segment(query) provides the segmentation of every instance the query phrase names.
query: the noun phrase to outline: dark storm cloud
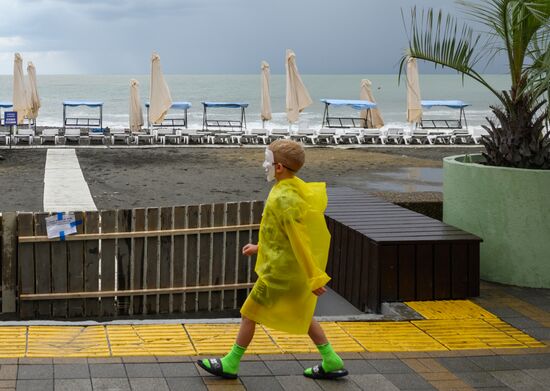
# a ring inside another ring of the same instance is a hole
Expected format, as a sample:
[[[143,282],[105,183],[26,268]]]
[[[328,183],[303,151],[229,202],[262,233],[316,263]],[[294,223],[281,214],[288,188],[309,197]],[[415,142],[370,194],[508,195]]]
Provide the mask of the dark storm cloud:
[[[161,54],[163,70],[168,73],[257,73],[260,61],[265,59],[270,62],[273,73],[283,73],[285,48],[292,48],[296,52],[300,71],[304,73],[394,73],[407,42],[401,14],[402,9],[407,16],[411,6],[440,8],[458,14],[453,0],[423,0],[412,2],[408,0],[259,0],[92,0],[0,0],[0,7],[7,10],[8,17],[0,25],[0,53],[17,51],[39,53],[63,53],[64,58],[71,58],[75,67],[74,72],[95,73],[148,73],[151,52],[156,51]],[[55,73],[55,69],[48,68],[46,72]],[[7,68],[0,64],[0,73]]]

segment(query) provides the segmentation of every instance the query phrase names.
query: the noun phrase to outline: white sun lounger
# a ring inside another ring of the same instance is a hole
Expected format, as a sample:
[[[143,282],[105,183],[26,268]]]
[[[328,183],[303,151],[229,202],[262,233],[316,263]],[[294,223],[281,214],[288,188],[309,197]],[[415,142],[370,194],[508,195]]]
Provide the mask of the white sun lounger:
[[[253,129],[248,133],[244,133],[241,137],[241,142],[250,143],[259,143],[259,140],[261,140],[265,146],[268,142],[268,131],[265,129]]]
[[[157,129],[153,129],[153,133],[155,136],[156,140],[159,140],[165,146],[166,142],[179,144],[181,143],[182,135],[180,129],[168,128],[161,128]]]
[[[105,144],[108,137],[102,128],[97,128],[101,130],[95,130],[93,129],[87,130],[90,142],[90,143],[94,141],[101,141],[102,144]]]
[[[382,130],[377,128],[367,128],[362,130],[362,138],[365,143],[371,142],[372,144],[376,144],[379,139],[382,144],[385,144],[386,139],[384,134]]]
[[[5,145],[9,145],[11,141],[11,136],[10,132],[1,131],[0,134],[0,142],[4,143]]]
[[[88,140],[89,142],[89,136],[87,135],[82,135],[81,133],[81,129],[77,128],[67,128],[66,127],[64,136],[65,138],[65,142],[70,141],[75,141],[79,144],[81,140]]]
[[[290,134],[290,139],[297,141],[300,141],[305,143],[309,141],[313,144],[315,143],[315,131],[310,129],[299,129],[294,133]]]
[[[402,142],[405,144],[409,144],[411,137],[412,136],[407,135],[404,133],[404,129],[400,128],[388,128],[386,135],[386,139],[388,142],[392,142],[396,144],[401,144]]]
[[[272,129],[270,133],[269,138],[270,142],[279,139],[289,139],[290,137],[290,132],[286,129]]]
[[[30,146],[33,142],[33,140],[35,135],[34,130],[30,129],[18,129],[16,134],[14,135],[13,136],[13,143],[16,144],[20,141],[25,140]]]
[[[143,141],[150,143],[148,144],[153,144],[155,140],[155,136],[152,134],[146,131],[139,131],[137,132],[132,132],[131,137],[133,138],[133,142],[137,145],[139,144],[141,140],[145,140]]]
[[[456,129],[452,131],[449,140],[450,144],[471,144],[469,143],[479,144],[481,136],[474,136],[470,130],[466,129]]]
[[[113,146],[117,141],[122,141],[126,144],[129,144],[130,140],[130,135],[124,130],[126,129],[117,128],[119,129],[115,128],[114,129],[110,129],[109,134],[110,142]]]
[[[59,135],[59,129],[47,128],[48,129],[44,129],[39,137],[39,141],[41,145],[45,142],[50,141],[54,142],[54,144],[58,145],[63,138],[63,137]]]
[[[435,141],[438,135],[432,134],[427,130],[418,128],[418,129],[413,130],[410,140],[411,144],[415,142],[419,144],[434,144]]]
[[[358,142],[356,143],[361,144],[363,135],[362,134],[361,129],[357,128],[353,128],[355,129],[345,129],[344,133],[343,133],[338,136],[340,141],[343,142],[353,143]]]
[[[317,142],[321,142],[323,141],[327,144],[334,142],[334,144],[338,144],[339,142],[339,137],[336,133],[336,130],[331,128],[321,128],[318,132],[316,136],[316,140]]]

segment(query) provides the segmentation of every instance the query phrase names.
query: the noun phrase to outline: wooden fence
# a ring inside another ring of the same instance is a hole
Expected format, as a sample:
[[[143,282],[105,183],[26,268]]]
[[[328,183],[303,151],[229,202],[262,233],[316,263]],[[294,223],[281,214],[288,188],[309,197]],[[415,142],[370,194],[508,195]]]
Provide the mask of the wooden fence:
[[[4,300],[12,287],[13,295],[3,302],[3,312],[14,312],[16,307],[22,319],[80,318],[113,317],[124,315],[150,315],[238,309],[255,279],[252,257],[242,256],[241,247],[247,243],[256,241],[263,208],[263,201],[233,203],[76,213],[76,219],[82,221],[76,235],[67,236],[65,241],[47,240],[45,222],[48,213],[18,213],[16,220],[12,214],[3,214],[10,222],[10,229],[3,228],[4,241],[17,229],[17,249],[3,246],[2,275]]]

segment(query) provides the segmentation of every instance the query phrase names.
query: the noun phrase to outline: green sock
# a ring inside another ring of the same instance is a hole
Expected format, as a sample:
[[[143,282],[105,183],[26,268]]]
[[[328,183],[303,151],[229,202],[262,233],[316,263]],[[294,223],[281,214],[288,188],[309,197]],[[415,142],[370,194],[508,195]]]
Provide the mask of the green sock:
[[[344,367],[343,361],[333,349],[330,343],[328,343],[321,345],[316,345],[322,357],[322,367],[325,372],[330,372],[339,370]],[[308,374],[312,374],[312,369],[308,368],[304,371]]]
[[[237,374],[239,370],[240,362],[241,359],[246,350],[247,349],[236,344],[234,344],[230,352],[221,359],[223,370],[226,373],[233,374]],[[204,359],[202,362],[206,367],[210,368],[210,363],[208,359]]]

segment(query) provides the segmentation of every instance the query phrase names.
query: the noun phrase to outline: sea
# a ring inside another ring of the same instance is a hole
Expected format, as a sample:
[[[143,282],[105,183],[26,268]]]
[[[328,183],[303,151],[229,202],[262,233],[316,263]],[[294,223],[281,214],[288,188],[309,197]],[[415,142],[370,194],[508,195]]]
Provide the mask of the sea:
[[[67,100],[103,101],[103,125],[111,127],[128,127],[130,83],[131,78],[139,80],[142,104],[148,101],[149,89],[149,75],[37,75],[37,82],[42,106],[37,121],[37,125],[60,127],[62,123],[62,101]],[[302,74],[302,78],[313,100],[313,104],[304,110],[295,128],[319,129],[322,124],[324,105],[319,100],[323,98],[342,99],[359,99],[360,81],[368,78],[372,83],[373,94],[387,126],[407,127],[406,118],[406,86],[404,77],[399,83],[398,75],[379,74],[349,75],[318,75]],[[203,109],[201,101],[247,102],[246,117],[248,129],[263,127],[260,115],[260,75],[181,75],[169,74],[165,77],[174,101],[189,101],[192,105],[188,115],[190,129],[202,128]],[[491,115],[490,106],[497,103],[496,98],[486,89],[474,81],[456,74],[434,75],[420,75],[422,99],[437,100],[461,100],[471,104],[466,110],[468,125],[477,133],[482,132],[481,127]],[[285,75],[271,74],[270,90],[273,119],[265,124],[265,128],[289,128],[285,112]],[[12,101],[12,75],[0,75],[0,101]],[[442,107],[425,111],[424,118],[445,118],[458,119],[458,111]],[[228,109],[212,109],[208,111],[209,118],[239,118],[240,112]],[[504,89],[509,85],[509,75],[485,75],[486,79],[499,90]],[[97,111],[85,107],[68,108],[70,117],[97,117]],[[357,114],[352,108],[331,109],[331,115],[351,117]]]

